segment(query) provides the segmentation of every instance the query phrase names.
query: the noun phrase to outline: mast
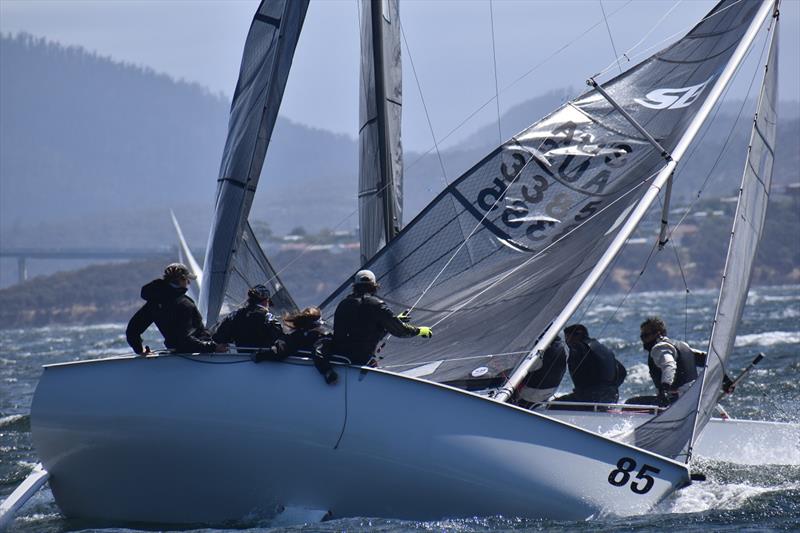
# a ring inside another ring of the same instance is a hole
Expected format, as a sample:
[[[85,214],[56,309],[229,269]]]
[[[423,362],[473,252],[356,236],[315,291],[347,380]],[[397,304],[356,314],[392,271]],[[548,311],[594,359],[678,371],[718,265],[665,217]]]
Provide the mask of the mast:
[[[661,169],[608,248],[570,301],[553,321],[539,340],[511,375],[495,397],[497,401],[506,402],[520,385],[535,362],[554,339],[590,292],[622,248],[650,207],[673,172],[735,73],[753,42],[760,28],[773,10],[774,0],[763,0],[762,4],[732,56],[714,84],[706,99],[687,127],[685,132],[671,154],[672,159]]]
[[[399,10],[399,0],[363,0],[365,7],[361,30],[361,92],[359,146],[360,150],[359,173],[359,227],[362,264],[369,260],[377,251],[399,233],[402,223],[402,151],[400,139],[401,85]]]

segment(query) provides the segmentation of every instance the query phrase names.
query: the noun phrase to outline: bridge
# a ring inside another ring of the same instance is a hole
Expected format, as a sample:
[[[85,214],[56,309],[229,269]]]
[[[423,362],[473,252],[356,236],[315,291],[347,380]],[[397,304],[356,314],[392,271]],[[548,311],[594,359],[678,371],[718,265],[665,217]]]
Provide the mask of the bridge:
[[[0,258],[16,258],[18,263],[19,283],[27,280],[27,260],[32,259],[87,259],[110,260],[162,259],[168,256],[177,257],[177,246],[163,246],[151,248],[95,248],[91,247],[81,248],[0,248]],[[203,257],[202,251],[198,257]]]

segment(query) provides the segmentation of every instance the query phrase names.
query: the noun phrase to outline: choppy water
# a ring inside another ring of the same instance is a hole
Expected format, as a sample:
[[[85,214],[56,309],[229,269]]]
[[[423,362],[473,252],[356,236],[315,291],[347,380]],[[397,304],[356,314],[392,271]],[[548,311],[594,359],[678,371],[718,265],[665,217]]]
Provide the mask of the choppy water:
[[[363,518],[334,520],[320,524],[290,528],[294,531],[520,531],[647,531],[669,529],[685,531],[800,530],[800,465],[744,466],[731,463],[700,461],[708,480],[678,492],[649,514],[636,517],[598,517],[586,522],[556,522],[507,517],[496,517],[420,522]],[[86,327],[58,327],[0,331],[0,497],[4,498],[26,477],[37,460],[30,441],[28,412],[43,364],[125,353],[129,351],[124,338],[124,324],[108,324]],[[800,286],[752,289],[730,365],[733,376],[761,350],[768,356],[724,405],[732,417],[797,422],[800,416]],[[619,308],[620,297],[600,296],[578,314],[592,334],[612,346],[629,371],[628,379],[621,389],[621,397],[650,393],[651,385],[638,338],[638,325],[644,316],[658,313],[667,320],[671,335],[704,349],[710,330],[716,294],[712,292],[685,293],[636,293]],[[97,526],[66,519],[60,514],[49,490],[43,489],[22,509],[9,531],[46,532],[97,530]],[[239,529],[270,530],[270,522],[242,523]],[[572,389],[567,378],[561,388]],[[101,531],[131,531],[117,528]],[[150,345],[158,343],[151,337]]]

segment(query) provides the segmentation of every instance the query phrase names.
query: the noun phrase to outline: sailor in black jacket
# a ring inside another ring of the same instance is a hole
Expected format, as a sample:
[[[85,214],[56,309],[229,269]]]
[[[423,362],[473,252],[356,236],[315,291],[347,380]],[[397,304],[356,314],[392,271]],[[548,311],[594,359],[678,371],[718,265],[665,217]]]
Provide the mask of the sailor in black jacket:
[[[523,386],[519,391],[517,405],[528,408],[540,403],[549,401],[556,392],[562,380],[567,368],[567,351],[563,341],[557,336],[546,349],[542,355],[535,363],[525,380]]]
[[[268,309],[271,302],[269,289],[263,283],[249,289],[247,303],[226,316],[217,326],[213,335],[213,340],[220,343],[234,343],[239,347],[269,347],[281,336],[283,332],[280,322]]]
[[[613,351],[595,339],[590,337],[587,328],[581,324],[573,324],[564,329],[566,343],[569,348],[568,367],[574,386],[574,392],[556,399],[561,401],[615,403],[619,400],[618,388],[625,379],[627,372],[622,364],[618,362]]]
[[[191,280],[196,278],[184,264],[174,263],[167,266],[162,279],[157,279],[142,287],[141,296],[146,302],[129,321],[126,332],[127,341],[137,354],[149,354],[149,348],[143,347],[141,336],[148,327],[154,322],[164,338],[164,344],[169,349],[186,353],[210,353],[227,351],[227,345],[213,342],[203,323],[202,318],[194,302],[186,293]]]
[[[419,336],[429,339],[432,335],[431,328],[414,326],[406,323],[407,317],[402,313],[396,317],[386,303],[375,295],[379,287],[373,272],[361,269],[354,278],[353,292],[338,304],[334,317],[334,329],[333,354],[347,357],[353,364],[364,365],[374,363],[374,355],[379,344],[388,333],[398,337],[408,337]]]

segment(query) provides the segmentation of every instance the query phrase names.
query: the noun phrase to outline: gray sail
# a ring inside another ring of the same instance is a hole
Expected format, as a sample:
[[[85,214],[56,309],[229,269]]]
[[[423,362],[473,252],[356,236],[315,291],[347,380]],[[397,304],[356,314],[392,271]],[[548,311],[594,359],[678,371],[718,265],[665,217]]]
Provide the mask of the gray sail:
[[[253,238],[252,232],[247,230],[247,219],[279,108],[297,42],[308,6],[308,0],[262,0],[252,22],[245,45],[239,77],[233,98],[228,134],[220,169],[214,216],[203,269],[204,283],[201,292],[200,305],[208,325],[215,323],[224,301],[235,302],[241,292],[237,287],[228,293],[229,278],[233,270],[241,277],[248,277],[243,284],[265,283],[269,280],[279,285],[275,272],[270,268],[262,272],[252,271],[242,263],[269,265],[266,261],[252,261],[252,257],[263,255],[255,241],[245,242],[244,238]]]
[[[733,348],[738,324],[741,318],[750,284],[753,264],[763,228],[766,213],[773,168],[777,118],[778,25],[776,21],[771,38],[770,49],[751,135],[749,151],[743,175],[713,328],[708,348],[707,365],[701,379],[664,413],[639,427],[633,433],[631,443],[665,456],[690,458],[691,435],[698,436],[715,411],[728,360]]]
[[[383,366],[399,370],[428,366],[423,378],[451,384],[479,378],[484,384],[501,383],[507,372],[515,367],[575,293],[646,190],[651,177],[666,164],[662,154],[594,89],[507,141],[450,185],[366,265],[378,275],[382,296],[398,310],[414,306],[413,322],[434,327],[434,337],[429,340],[387,340],[381,353]],[[719,3],[685,38],[603,85],[606,91],[667,150],[673,149],[706,96],[706,89],[723,70],[757,12],[758,4],[728,0]],[[348,290],[347,282],[324,302],[324,313],[331,319],[335,306]]]
[[[361,259],[362,265],[399,232],[402,226],[402,160],[401,127],[402,85],[399,7],[398,0],[362,0],[361,19],[361,53],[359,133],[359,220]]]

